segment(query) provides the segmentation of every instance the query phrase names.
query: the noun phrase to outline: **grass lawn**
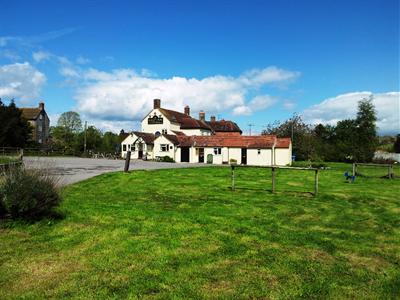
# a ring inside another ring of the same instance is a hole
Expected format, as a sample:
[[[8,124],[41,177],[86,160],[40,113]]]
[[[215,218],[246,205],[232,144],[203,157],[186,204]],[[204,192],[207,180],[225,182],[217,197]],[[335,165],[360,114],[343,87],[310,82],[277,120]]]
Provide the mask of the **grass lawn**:
[[[12,162],[18,161],[18,159],[14,156],[15,157],[11,156],[0,156],[0,164],[6,164]]]
[[[128,174],[118,173],[107,174],[70,186],[64,190],[64,201],[60,209],[66,216],[60,220],[45,220],[31,224],[4,221],[0,228],[0,299],[85,298],[163,298],[262,298],[285,299],[301,298],[368,299],[395,299],[400,297],[400,179],[357,178],[354,184],[346,183],[342,173],[352,170],[350,165],[332,164],[332,169],[320,172],[320,194],[315,198],[306,191],[313,191],[313,172],[305,171],[279,170],[277,176],[277,195],[270,194],[271,171],[267,169],[251,168],[237,170],[236,191],[230,191],[230,169],[222,167],[149,171],[135,171]],[[364,173],[385,175],[385,170],[377,171],[368,168]],[[400,177],[399,169],[394,172]]]

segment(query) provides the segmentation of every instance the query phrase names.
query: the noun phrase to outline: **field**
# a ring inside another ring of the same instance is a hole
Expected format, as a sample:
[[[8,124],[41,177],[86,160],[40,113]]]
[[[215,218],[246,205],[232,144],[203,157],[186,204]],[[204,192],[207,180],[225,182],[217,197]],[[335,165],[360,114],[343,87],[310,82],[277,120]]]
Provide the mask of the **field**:
[[[45,220],[30,224],[19,222],[3,222],[0,226],[0,299],[85,298],[156,298],[201,298],[344,299],[397,299],[400,294],[400,179],[359,178],[353,183],[346,183],[343,173],[351,170],[351,165],[332,164],[330,170],[321,171],[319,196],[312,197],[314,172],[304,171],[278,170],[276,195],[271,194],[271,170],[255,168],[238,168],[236,172],[236,191],[230,191],[230,168],[211,168],[141,171],[105,174],[68,187],[63,191],[64,201],[60,211],[65,217]],[[385,175],[385,170],[375,171],[369,168],[364,174]],[[399,169],[395,167],[395,175],[400,176]]]

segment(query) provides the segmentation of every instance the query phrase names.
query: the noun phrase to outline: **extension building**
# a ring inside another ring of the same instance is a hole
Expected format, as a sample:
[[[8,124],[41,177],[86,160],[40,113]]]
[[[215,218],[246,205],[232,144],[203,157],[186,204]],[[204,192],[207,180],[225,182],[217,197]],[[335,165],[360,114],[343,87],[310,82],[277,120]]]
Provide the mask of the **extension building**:
[[[189,106],[185,107],[183,113],[167,109],[161,107],[161,100],[155,98],[153,108],[141,121],[142,132],[132,131],[121,143],[122,157],[126,157],[127,151],[131,151],[131,158],[138,159],[158,159],[168,155],[176,162],[227,164],[234,161],[239,164],[258,165],[287,165],[291,163],[292,147],[290,138],[279,138],[274,135],[244,136],[238,125],[234,122],[226,120],[217,120],[213,116],[206,122],[205,112],[200,111],[198,119],[191,117]]]

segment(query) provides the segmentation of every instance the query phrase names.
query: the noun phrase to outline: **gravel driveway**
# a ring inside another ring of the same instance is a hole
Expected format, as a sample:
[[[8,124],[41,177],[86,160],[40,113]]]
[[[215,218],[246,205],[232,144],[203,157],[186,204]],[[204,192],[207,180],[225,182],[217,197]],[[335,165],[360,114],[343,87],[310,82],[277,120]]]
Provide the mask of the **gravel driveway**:
[[[123,171],[125,162],[124,160],[93,159],[89,158],[67,157],[24,157],[24,163],[27,168],[35,168],[40,167],[49,168],[52,174],[61,176],[60,185],[68,185],[77,182],[105,173],[110,172]],[[130,165],[130,170],[144,170],[176,168],[200,167],[211,166],[206,164],[180,163],[168,163],[148,161],[138,160],[131,160]]]

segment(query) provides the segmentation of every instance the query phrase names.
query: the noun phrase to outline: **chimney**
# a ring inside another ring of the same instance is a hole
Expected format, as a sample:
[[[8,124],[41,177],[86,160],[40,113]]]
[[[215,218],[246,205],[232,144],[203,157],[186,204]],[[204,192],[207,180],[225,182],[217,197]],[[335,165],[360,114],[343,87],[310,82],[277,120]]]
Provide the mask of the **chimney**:
[[[161,107],[161,100],[159,99],[154,99],[154,103],[153,108],[156,109]]]
[[[199,113],[199,119],[203,121],[205,121],[205,112],[201,110]]]
[[[216,121],[216,117],[215,116],[211,116],[210,119],[211,122],[215,122]]]
[[[39,102],[39,108],[40,110],[44,110],[44,106],[45,106],[44,102]]]
[[[184,107],[184,114],[190,116],[190,108],[188,105]]]

